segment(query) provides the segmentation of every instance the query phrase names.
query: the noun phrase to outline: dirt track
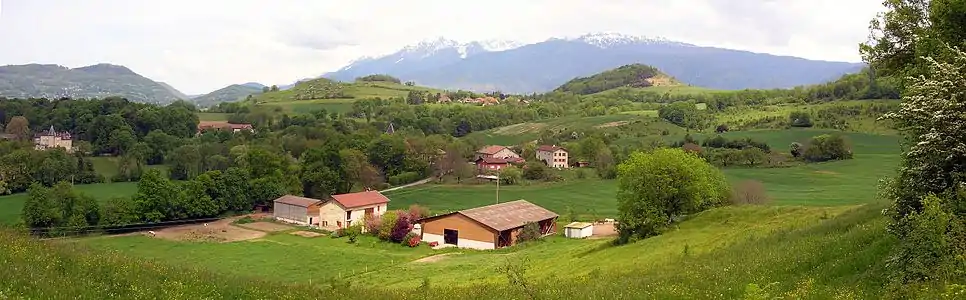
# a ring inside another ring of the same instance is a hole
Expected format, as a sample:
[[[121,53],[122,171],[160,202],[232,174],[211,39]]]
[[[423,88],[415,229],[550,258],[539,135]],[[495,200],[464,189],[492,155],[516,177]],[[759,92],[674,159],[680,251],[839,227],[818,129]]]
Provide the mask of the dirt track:
[[[240,218],[240,216],[220,220],[208,223],[184,225],[166,228],[154,231],[153,237],[178,241],[222,242],[229,242],[247,240],[259,238],[265,236],[265,232],[247,229],[231,225],[231,223]],[[143,232],[144,235],[153,236],[148,232]]]

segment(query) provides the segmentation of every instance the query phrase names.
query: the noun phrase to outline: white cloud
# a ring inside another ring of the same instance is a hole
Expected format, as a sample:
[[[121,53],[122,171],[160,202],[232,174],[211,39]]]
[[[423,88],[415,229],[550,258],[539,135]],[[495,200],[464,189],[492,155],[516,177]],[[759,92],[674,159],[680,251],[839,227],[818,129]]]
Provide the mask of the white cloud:
[[[74,67],[106,62],[124,65],[145,76],[171,84],[189,94],[204,93],[229,84],[256,81],[268,84],[281,84],[335,70],[358,56],[384,54],[420,40],[441,36],[462,41],[500,39],[534,42],[557,36],[575,36],[589,32],[610,31],[639,35],[658,36],[691,43],[818,59],[858,61],[856,46],[866,38],[868,21],[882,8],[879,0],[832,1],[826,0],[504,0],[478,1],[424,0],[396,1],[374,0],[335,1],[311,0],[264,1],[250,0],[3,0],[0,16],[0,64],[51,63]]]

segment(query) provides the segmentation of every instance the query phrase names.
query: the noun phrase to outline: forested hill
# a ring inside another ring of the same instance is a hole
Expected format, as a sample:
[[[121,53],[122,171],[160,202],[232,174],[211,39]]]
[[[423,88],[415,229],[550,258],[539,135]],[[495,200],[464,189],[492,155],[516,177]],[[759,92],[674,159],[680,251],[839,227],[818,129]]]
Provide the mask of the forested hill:
[[[0,66],[0,97],[13,98],[103,98],[111,96],[120,96],[136,102],[157,103],[166,104],[182,98],[183,94],[165,85],[142,76],[123,66],[107,64],[100,64],[72,69],[57,65],[30,64],[26,65],[16,65]]]
[[[196,97],[192,99],[198,106],[203,107],[211,106],[223,102],[232,102],[240,100],[249,95],[257,94],[263,92],[263,86],[259,86],[252,84],[234,84],[200,96]]]
[[[654,86],[669,86],[682,85],[678,81],[663,73],[653,67],[641,64],[632,64],[623,66],[587,77],[580,77],[570,80],[554,90],[558,92],[571,92],[576,94],[585,95],[592,94],[620,87],[633,87],[640,88]]]

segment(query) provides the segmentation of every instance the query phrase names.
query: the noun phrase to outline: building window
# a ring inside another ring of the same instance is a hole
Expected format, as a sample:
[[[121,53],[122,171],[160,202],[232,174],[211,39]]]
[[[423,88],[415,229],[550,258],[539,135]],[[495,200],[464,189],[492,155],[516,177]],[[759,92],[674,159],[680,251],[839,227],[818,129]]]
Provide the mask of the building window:
[[[323,227],[327,227],[328,226],[327,221],[323,221],[321,222]]]
[[[350,220],[351,219],[351,215],[352,211],[347,211],[346,214],[346,220]]]

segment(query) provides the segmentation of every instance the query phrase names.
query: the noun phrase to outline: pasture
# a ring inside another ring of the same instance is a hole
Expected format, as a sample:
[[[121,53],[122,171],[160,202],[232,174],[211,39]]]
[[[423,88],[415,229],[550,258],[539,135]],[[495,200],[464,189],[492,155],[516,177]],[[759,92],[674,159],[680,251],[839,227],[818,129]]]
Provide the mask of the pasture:
[[[120,197],[130,197],[137,192],[137,183],[131,182],[123,182],[121,183],[104,183],[80,185],[75,185],[74,188],[79,192],[97,199],[100,203],[104,203],[112,199]],[[27,193],[20,193],[18,194],[0,196],[0,225],[9,225],[18,223],[20,219],[22,209],[27,197]]]

